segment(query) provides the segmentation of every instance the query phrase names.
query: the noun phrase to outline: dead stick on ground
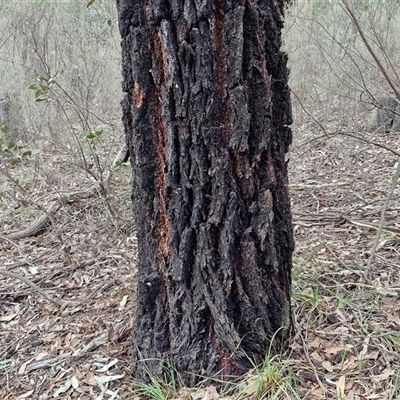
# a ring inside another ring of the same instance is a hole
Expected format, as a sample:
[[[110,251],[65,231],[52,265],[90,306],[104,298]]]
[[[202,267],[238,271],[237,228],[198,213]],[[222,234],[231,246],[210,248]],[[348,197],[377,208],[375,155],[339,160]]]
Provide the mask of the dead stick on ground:
[[[375,224],[372,223],[354,220],[352,220],[344,216],[342,216],[344,220],[350,224],[376,230],[379,231],[379,229],[388,231],[389,232],[396,234],[400,234],[400,228],[378,224],[379,225]]]
[[[44,297],[51,302],[57,305],[62,306],[68,305],[72,306],[73,305],[77,305],[77,303],[69,302],[64,301],[52,298],[48,293],[34,283],[28,279],[18,274],[13,273],[5,270],[0,269],[0,274],[6,276],[14,278],[22,281],[35,290]]]
[[[52,297],[44,290],[30,280],[18,274],[14,273],[1,269],[0,270],[0,275],[6,276],[20,280],[25,283],[44,297],[51,302],[55,304],[63,307],[67,306],[72,307],[77,306],[80,304],[84,303],[92,298],[96,294],[101,290],[106,290],[111,287],[119,281],[114,279],[102,285],[82,300],[78,302],[68,301],[59,300]]]
[[[374,268],[372,267],[380,237],[385,221],[385,217],[387,208],[394,191],[397,185],[400,175],[400,160],[398,160],[395,173],[394,175],[392,184],[389,192],[381,212],[381,217],[378,230],[376,236],[375,240],[370,256],[368,260],[366,271],[366,279],[369,281],[374,270]]]
[[[352,183],[350,182],[340,182],[338,183],[316,184],[293,184],[289,185],[290,190],[291,189],[314,189],[316,190],[321,189],[332,188],[349,185]]]
[[[309,354],[309,353],[305,339],[304,340],[303,336],[300,336],[302,341],[303,347],[304,352],[307,358],[309,363],[311,366],[314,372],[315,377],[320,387],[326,396],[328,396],[329,391],[328,390],[319,377],[318,371],[317,370]]]
[[[28,259],[22,251],[20,247],[17,243],[5,236],[1,235],[0,236],[0,240],[3,240],[8,242],[16,248],[20,256],[23,258],[24,262],[32,267],[34,267],[34,264],[30,261]]]
[[[51,214],[58,210],[60,206],[60,201],[53,201],[51,204],[40,217],[39,217],[27,228],[21,231],[10,234],[3,237],[9,240],[18,240],[27,237],[32,236],[40,232],[44,227],[47,221],[51,216]]]
[[[319,215],[315,215],[301,216],[299,218],[293,219],[293,224],[309,228],[314,226],[335,225],[340,225],[344,222],[347,222],[349,224],[366,228],[371,229],[379,230],[380,226],[379,224],[374,224],[367,221],[354,220],[344,215],[332,216],[325,216],[323,214]],[[400,233],[400,228],[395,227],[391,226],[383,225],[380,229],[399,235]]]

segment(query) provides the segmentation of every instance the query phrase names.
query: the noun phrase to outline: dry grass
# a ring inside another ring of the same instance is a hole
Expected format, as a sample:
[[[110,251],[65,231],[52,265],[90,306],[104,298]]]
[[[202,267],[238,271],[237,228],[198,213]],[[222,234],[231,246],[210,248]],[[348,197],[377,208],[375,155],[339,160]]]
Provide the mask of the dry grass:
[[[385,399],[396,399],[400,394],[398,383],[399,359],[397,355],[397,340],[400,336],[400,327],[398,298],[400,289],[399,265],[398,260],[400,241],[396,232],[398,228],[399,188],[395,192],[386,215],[385,223],[388,228],[381,236],[370,280],[366,275],[366,267],[376,235],[382,208],[391,184],[396,158],[380,148],[366,145],[360,141],[339,137],[321,142],[311,140],[313,135],[308,130],[299,132],[292,151],[291,173],[294,226],[297,244],[295,258],[293,296],[297,327],[292,357],[298,360],[297,366],[302,398]],[[398,133],[377,138],[397,149]],[[342,397],[337,393],[342,390]],[[390,343],[389,337],[395,340]]]

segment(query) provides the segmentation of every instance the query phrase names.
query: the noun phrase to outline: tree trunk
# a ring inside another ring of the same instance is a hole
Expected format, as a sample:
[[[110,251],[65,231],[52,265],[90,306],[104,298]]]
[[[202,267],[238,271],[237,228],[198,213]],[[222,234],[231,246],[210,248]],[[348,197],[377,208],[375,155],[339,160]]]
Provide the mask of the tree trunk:
[[[172,362],[177,371],[183,373],[186,384],[193,384],[200,375],[210,376],[218,372],[224,377],[241,374],[251,367],[249,359],[259,362],[266,356],[273,337],[275,345],[281,346],[289,336],[291,325],[290,289],[293,242],[285,155],[291,142],[291,113],[286,54],[280,52],[284,0],[117,0],[122,45],[123,89],[125,93],[123,117],[133,170],[132,195],[139,248],[137,319],[133,337],[134,354],[138,361],[136,375],[142,379],[147,371],[158,375],[166,362]]]

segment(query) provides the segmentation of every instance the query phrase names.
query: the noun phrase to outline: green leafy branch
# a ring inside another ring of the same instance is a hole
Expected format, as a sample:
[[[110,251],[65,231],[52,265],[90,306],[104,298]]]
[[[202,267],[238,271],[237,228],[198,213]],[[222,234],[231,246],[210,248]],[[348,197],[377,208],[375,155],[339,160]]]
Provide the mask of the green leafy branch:
[[[33,154],[37,154],[40,150],[34,150],[26,149],[27,146],[20,144],[15,143],[11,141],[8,142],[0,136],[0,142],[1,154],[3,159],[11,162],[12,165],[16,165],[25,157],[31,156]]]
[[[30,85],[28,88],[34,91],[35,99],[36,102],[40,102],[43,101],[48,100],[48,95],[49,89],[52,83],[53,83],[53,79],[51,78],[49,79],[43,76],[38,78],[38,83]]]

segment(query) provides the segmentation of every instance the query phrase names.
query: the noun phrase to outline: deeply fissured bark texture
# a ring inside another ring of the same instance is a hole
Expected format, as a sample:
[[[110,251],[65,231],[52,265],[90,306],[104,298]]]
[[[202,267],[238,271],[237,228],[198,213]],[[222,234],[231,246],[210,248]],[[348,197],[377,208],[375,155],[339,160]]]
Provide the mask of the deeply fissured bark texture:
[[[189,373],[210,375],[219,372],[223,376],[238,375],[250,368],[249,358],[260,362],[268,351],[271,338],[279,345],[287,339],[290,329],[290,276],[293,245],[285,154],[291,142],[291,116],[286,55],[280,51],[284,0],[249,1],[197,0],[117,0],[122,44],[124,83],[123,115],[133,171],[132,197],[136,222],[139,250],[137,319],[133,340],[135,358],[145,361],[149,372],[158,373],[169,359],[180,373],[187,373],[185,380],[192,384],[197,378]],[[143,368],[137,368],[139,377],[146,373]]]

